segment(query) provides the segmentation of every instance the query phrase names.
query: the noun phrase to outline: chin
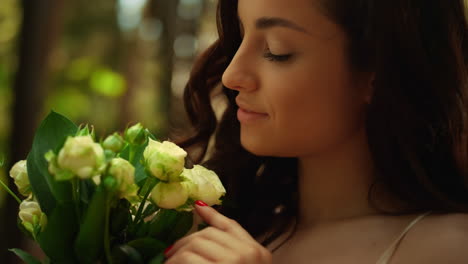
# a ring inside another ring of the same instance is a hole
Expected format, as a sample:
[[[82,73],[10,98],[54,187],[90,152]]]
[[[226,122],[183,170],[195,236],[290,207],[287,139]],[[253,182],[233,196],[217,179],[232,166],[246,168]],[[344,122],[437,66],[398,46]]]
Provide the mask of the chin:
[[[304,148],[304,144],[299,146],[295,145],[291,142],[281,141],[279,142],[275,140],[267,140],[266,136],[261,139],[252,137],[242,137],[241,135],[240,141],[241,145],[245,150],[254,155],[259,156],[267,157],[290,158],[296,158],[304,155],[308,155],[313,152],[308,151],[308,149]]]
[[[246,140],[241,138],[241,146],[248,152],[257,156],[281,157],[286,157],[285,153],[281,153],[277,148],[272,148],[272,146],[274,146],[279,147],[272,142],[268,142],[260,140]]]
[[[247,139],[246,139],[243,137],[241,137],[241,145],[244,149],[253,154],[257,156],[270,156],[271,153],[266,149],[264,143],[260,140],[255,140],[251,138]]]

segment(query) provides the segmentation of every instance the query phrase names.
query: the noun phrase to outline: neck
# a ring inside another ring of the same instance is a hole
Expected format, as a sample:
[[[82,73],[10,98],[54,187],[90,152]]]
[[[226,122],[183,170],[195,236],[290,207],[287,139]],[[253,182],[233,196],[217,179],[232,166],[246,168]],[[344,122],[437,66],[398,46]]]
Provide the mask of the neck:
[[[298,228],[305,228],[335,221],[368,215],[375,214],[376,210],[371,207],[368,198],[368,192],[373,180],[374,174],[373,164],[364,129],[352,138],[343,144],[328,153],[317,155],[306,156],[298,158],[299,188],[300,197],[299,206],[299,219]]]

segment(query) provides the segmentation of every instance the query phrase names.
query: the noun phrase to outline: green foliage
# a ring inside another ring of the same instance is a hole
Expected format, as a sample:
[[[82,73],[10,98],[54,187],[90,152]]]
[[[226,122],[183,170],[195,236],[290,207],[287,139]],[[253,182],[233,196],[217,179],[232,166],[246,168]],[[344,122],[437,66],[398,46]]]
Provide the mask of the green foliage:
[[[28,156],[27,163],[27,168],[32,190],[35,196],[38,200],[41,206],[42,211],[47,215],[48,221],[47,227],[38,237],[38,241],[44,251],[51,260],[54,261],[74,263],[74,254],[69,246],[74,240],[74,235],[78,227],[77,218],[74,208],[73,194],[70,182],[61,182],[55,181],[48,171],[48,164],[45,158],[45,154],[50,150],[59,148],[63,143],[66,137],[76,134],[78,128],[70,121],[64,117],[52,111],[43,121],[36,132],[32,148]]]
[[[130,161],[135,168],[135,182],[140,186],[142,186],[148,176],[148,174],[145,169],[141,161],[143,160],[143,153],[145,149],[148,144],[148,141],[146,141],[141,145],[127,145],[121,152],[119,156]]]
[[[139,252],[134,248],[128,245],[124,244],[125,245],[120,245],[114,248],[112,254],[113,258],[112,259],[114,263],[125,264],[123,263],[134,264],[142,264],[144,263],[143,258]]]
[[[73,204],[74,203],[68,203],[66,204],[60,204],[55,207],[51,214],[47,215],[48,219],[47,225],[44,231],[39,234],[38,238],[38,242],[43,250],[53,263],[76,263],[76,258],[72,247],[69,246],[73,244],[78,226]]]
[[[188,233],[193,224],[192,200],[188,199],[184,205],[175,209],[163,209],[148,201],[149,195],[160,179],[150,176],[145,165],[143,154],[150,138],[156,138],[149,131],[141,126],[136,137],[122,139],[123,149],[110,152],[107,163],[103,163],[99,170],[83,179],[71,172],[71,177],[64,180],[58,179],[60,170],[64,169],[61,157],[68,157],[62,149],[67,138],[75,136],[94,136],[94,127],[86,125],[77,126],[65,117],[52,111],[42,122],[36,132],[30,153],[27,159],[27,171],[34,198],[38,200],[39,206],[29,198],[25,205],[32,203],[37,207],[36,212],[41,214],[41,221],[30,223],[22,217],[18,222],[20,228],[32,237],[41,247],[51,263],[163,263],[164,259],[163,250]],[[131,169],[125,174],[113,174],[121,168],[111,161],[112,157],[119,157]],[[86,158],[88,152],[84,152],[83,159],[76,158],[70,159],[87,170],[94,159]],[[27,253],[15,249],[16,254],[29,263],[36,263]],[[99,145],[87,137],[85,143],[103,151]],[[119,188],[134,187],[128,194],[122,195]],[[134,140],[142,134],[142,140]],[[94,161],[102,161],[102,156]],[[135,171],[129,164],[133,164]],[[128,130],[124,133],[128,135]]]
[[[20,249],[13,248],[15,249],[13,249],[8,250],[10,251],[17,255],[22,260],[27,264],[41,264],[41,262],[34,257],[32,256],[28,253]]]
[[[161,241],[154,238],[148,237],[143,237],[145,238],[140,238],[129,242],[127,245],[130,246],[138,251],[145,262],[145,263],[156,256],[158,253],[164,251],[165,248],[167,248],[167,244],[162,242]]]
[[[106,208],[109,202],[109,194],[107,190],[100,185],[94,194],[83,221],[75,243],[75,251],[81,263],[94,263],[99,258],[103,248],[105,226]]]
[[[91,122],[99,127],[98,134],[122,127],[130,120],[140,120],[154,130],[157,126],[160,137],[167,136],[165,118],[167,112],[158,113],[159,105],[170,98],[168,93],[162,91],[158,82],[163,78],[171,79],[169,75],[162,75],[164,63],[160,63],[159,45],[140,39],[141,32],[122,33],[117,26],[118,1],[99,1],[94,4],[78,1],[70,1],[59,11],[65,15],[53,23],[63,30],[61,38],[50,38],[49,43],[54,50],[42,54],[53,54],[45,59],[51,67],[47,69],[35,69],[48,75],[38,76],[38,80],[48,80],[40,85],[46,87],[45,106],[42,110],[41,116],[54,109],[68,117],[76,123]],[[57,251],[66,244],[74,229],[82,223],[84,213],[90,205],[97,186],[90,180],[79,182],[79,203],[68,193],[74,187],[68,182],[53,182],[41,154],[42,150],[30,152],[28,156],[28,171],[41,177],[32,177],[33,191],[51,222],[62,220],[57,226],[57,235],[66,239],[60,243],[53,239],[53,231],[48,227],[40,237],[43,244],[59,245],[56,250],[46,245],[46,253]],[[0,153],[11,153],[8,148],[11,141],[11,131],[15,131],[11,125],[17,122],[12,120],[13,99],[24,100],[16,96],[13,87],[19,60],[18,55],[19,35],[22,17],[21,2],[14,0],[1,0],[0,5],[0,96]],[[135,162],[136,180],[140,187],[148,176],[142,164]],[[112,247],[116,247],[120,244],[119,230],[122,226],[113,221],[111,229]],[[111,214],[119,215],[124,223],[125,216],[124,209],[117,206],[111,209]],[[148,217],[160,208],[150,205],[142,212],[142,217]],[[155,21],[152,10],[147,10],[141,20]],[[143,146],[134,149],[134,160],[138,161],[142,156]],[[58,149],[64,142],[57,136],[54,150]],[[0,170],[0,178],[7,182],[8,178],[5,170]],[[31,48],[41,47],[33,43],[20,43]],[[50,139],[63,132],[51,130]],[[35,139],[36,148],[40,149],[42,144]],[[76,222],[67,223],[72,216],[77,218]],[[0,207],[2,206],[1,199],[5,192],[0,192]],[[8,162],[12,157],[5,157]],[[54,44],[53,39],[60,40]],[[29,62],[26,57],[26,66]]]
[[[43,121],[37,131],[33,142],[33,146],[27,160],[27,168],[33,192],[41,205],[44,212],[49,216],[58,204],[56,203],[65,204],[73,201],[71,185],[69,182],[56,182],[50,174],[48,170],[48,163],[44,156],[49,150],[60,148],[67,136],[71,136],[75,134],[78,129],[76,125],[64,117],[52,111]]]

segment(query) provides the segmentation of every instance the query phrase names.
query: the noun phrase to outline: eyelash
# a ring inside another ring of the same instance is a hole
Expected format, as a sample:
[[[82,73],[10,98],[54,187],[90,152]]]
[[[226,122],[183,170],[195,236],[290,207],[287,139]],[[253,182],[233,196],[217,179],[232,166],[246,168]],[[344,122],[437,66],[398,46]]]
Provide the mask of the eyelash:
[[[275,62],[285,62],[289,60],[292,55],[292,54],[277,55],[272,53],[268,50],[264,53],[263,57],[267,59],[268,60]]]
[[[291,58],[292,54],[284,54],[278,55],[271,53],[272,52],[268,49],[264,52],[263,57],[270,61],[275,62],[284,62],[288,61]],[[243,38],[243,34],[241,34],[241,41]]]

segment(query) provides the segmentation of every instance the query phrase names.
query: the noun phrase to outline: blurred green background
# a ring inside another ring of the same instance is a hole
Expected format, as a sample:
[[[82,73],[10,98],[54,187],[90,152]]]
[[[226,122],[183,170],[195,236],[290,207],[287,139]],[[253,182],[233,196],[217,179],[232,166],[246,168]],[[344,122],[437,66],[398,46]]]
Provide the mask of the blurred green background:
[[[0,170],[0,178],[11,186],[7,173],[14,162],[25,158],[30,148],[35,129],[48,112],[53,110],[65,115],[77,124],[86,123],[94,124],[97,136],[103,137],[116,130],[122,131],[127,125],[140,122],[156,134],[171,138],[183,132],[187,125],[181,97],[194,60],[198,54],[217,38],[215,15],[215,0],[101,0],[97,1],[81,0],[0,0],[0,161],[4,158],[5,164]],[[16,228],[17,203],[0,189],[0,263],[20,263],[6,248],[18,247],[41,254]]]

